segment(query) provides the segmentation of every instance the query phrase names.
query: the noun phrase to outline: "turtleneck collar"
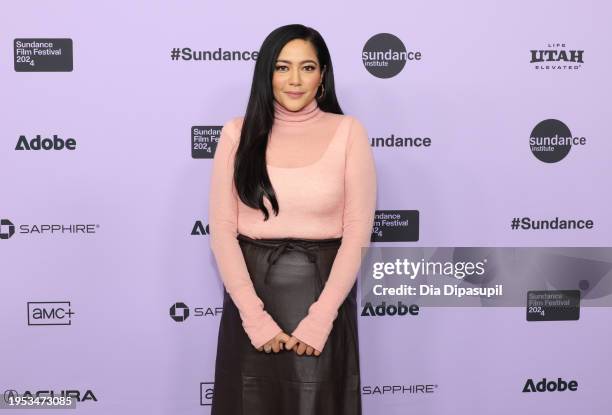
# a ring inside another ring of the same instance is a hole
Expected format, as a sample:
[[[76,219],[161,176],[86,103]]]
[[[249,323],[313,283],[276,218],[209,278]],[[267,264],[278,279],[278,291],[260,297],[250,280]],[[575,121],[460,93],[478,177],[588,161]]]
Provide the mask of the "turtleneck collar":
[[[323,112],[318,106],[316,99],[313,100],[298,111],[291,111],[287,109],[274,99],[273,101],[274,105],[274,113],[275,122],[283,124],[293,124],[303,122],[308,122],[318,118]]]

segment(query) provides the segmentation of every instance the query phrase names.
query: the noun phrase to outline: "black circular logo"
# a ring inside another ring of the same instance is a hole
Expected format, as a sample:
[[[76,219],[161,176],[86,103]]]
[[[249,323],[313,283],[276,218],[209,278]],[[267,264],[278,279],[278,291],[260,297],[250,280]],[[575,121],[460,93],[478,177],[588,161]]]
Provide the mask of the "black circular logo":
[[[13,235],[15,231],[15,227],[13,223],[9,220],[7,219],[0,219],[0,239],[8,239]]]
[[[11,389],[8,389],[4,391],[4,402],[8,404],[14,404],[17,397],[19,397],[19,393],[15,390]]]
[[[181,302],[178,302],[171,306],[169,311],[170,313],[170,317],[175,321],[180,322],[184,321],[188,318],[189,314],[189,308],[186,304]]]
[[[407,52],[403,43],[397,36],[387,33],[381,33],[373,36],[368,40],[364,46],[362,53],[362,60],[365,67],[369,73],[379,78],[390,78],[400,73],[406,64]]]
[[[555,163],[565,158],[571,149],[572,143],[572,135],[568,127],[561,121],[554,119],[547,119],[537,124],[531,133],[530,140],[530,147],[533,155],[541,161],[548,163]]]

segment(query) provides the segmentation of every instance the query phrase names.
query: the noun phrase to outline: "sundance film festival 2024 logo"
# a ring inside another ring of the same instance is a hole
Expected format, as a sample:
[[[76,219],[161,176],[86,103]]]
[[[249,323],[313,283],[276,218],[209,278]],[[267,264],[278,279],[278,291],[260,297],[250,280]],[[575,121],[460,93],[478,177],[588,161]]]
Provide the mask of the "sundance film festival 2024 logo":
[[[192,126],[191,131],[191,150],[192,158],[199,159],[213,159],[220,137],[222,126]]]
[[[17,72],[69,72],[73,70],[73,46],[72,39],[68,38],[18,38],[14,40],[14,70]]]
[[[423,54],[419,51],[407,51],[403,42],[395,35],[388,33],[380,33],[373,36],[365,43],[362,53],[362,61],[367,71],[375,77],[384,79],[394,77],[402,71],[407,61],[420,61]]]
[[[546,48],[530,50],[530,54],[531,58],[530,62],[536,70],[577,70],[581,69],[584,63],[584,50],[567,49],[565,43],[547,43]]]
[[[565,158],[568,154],[573,146],[581,146],[586,145],[586,137],[574,137],[566,124],[556,119],[547,119],[538,123],[532,131],[529,140],[530,148],[534,156],[542,162],[551,163],[555,163]]]

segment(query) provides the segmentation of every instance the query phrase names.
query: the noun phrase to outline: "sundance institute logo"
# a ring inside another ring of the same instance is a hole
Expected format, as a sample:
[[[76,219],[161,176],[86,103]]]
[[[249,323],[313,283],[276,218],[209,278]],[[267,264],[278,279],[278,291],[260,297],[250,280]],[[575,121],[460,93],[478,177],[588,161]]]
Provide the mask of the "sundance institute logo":
[[[379,78],[390,78],[395,76],[403,70],[407,60],[421,60],[421,51],[407,51],[405,45],[397,36],[387,33],[380,33],[371,37],[366,43],[362,52],[362,60],[366,69],[371,74]]]
[[[567,126],[559,120],[553,119],[546,119],[537,124],[531,133],[529,141],[530,147],[533,155],[541,161],[548,163],[555,163],[566,157],[573,145],[586,145],[586,137],[574,137]]]

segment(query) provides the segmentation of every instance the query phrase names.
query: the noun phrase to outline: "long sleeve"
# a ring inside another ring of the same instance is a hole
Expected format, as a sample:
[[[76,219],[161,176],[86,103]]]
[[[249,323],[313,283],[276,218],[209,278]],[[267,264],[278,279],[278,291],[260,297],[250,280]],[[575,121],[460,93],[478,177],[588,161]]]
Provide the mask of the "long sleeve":
[[[239,200],[233,181],[233,172],[234,158],[238,143],[239,131],[231,119],[223,126],[213,161],[210,185],[209,208],[210,246],[216,260],[220,275],[226,290],[234,302],[239,311],[244,329],[254,347],[259,348],[283,330],[264,309],[263,301],[257,296],[246,265],[241,248],[237,239],[238,204]]]
[[[366,129],[357,119],[353,118],[347,145],[345,168],[345,195],[343,215],[343,232],[341,245],[336,256],[327,281],[318,299],[309,307],[309,311],[291,334],[322,352],[340,307],[355,283],[362,259],[362,247],[368,247],[370,243],[376,204],[376,172],[374,160]]]

